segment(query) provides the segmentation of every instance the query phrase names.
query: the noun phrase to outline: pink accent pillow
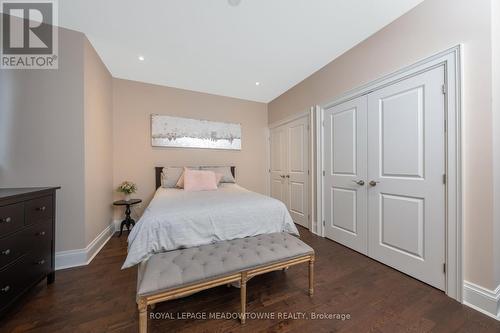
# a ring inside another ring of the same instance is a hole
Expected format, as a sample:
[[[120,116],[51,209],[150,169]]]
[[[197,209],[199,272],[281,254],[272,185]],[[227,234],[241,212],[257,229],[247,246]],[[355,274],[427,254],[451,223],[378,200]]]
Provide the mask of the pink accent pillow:
[[[184,170],[183,172],[179,178],[176,184],[176,187],[179,188],[183,189],[184,187]],[[219,186],[222,179],[224,175],[221,173],[215,173],[216,178],[216,182],[217,186]]]
[[[193,170],[185,169],[184,172],[184,190],[189,191],[198,191],[213,190],[217,190],[217,184],[216,180],[217,180],[215,173],[212,171],[197,170]]]

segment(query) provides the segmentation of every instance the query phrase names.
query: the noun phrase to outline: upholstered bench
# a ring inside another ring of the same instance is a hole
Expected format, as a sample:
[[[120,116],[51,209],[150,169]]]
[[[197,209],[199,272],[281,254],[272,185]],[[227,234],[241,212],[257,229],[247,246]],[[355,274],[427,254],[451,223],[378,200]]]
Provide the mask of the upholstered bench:
[[[275,270],[284,269],[296,264],[309,262],[309,295],[313,295],[313,280],[314,250],[296,237],[286,233],[273,233],[201,246],[156,254],[139,266],[137,292],[140,332],[147,333],[147,307],[157,303],[189,295],[196,292],[222,285],[236,282],[240,282],[241,310],[240,323],[245,324],[246,304],[246,283],[248,279],[254,276]]]

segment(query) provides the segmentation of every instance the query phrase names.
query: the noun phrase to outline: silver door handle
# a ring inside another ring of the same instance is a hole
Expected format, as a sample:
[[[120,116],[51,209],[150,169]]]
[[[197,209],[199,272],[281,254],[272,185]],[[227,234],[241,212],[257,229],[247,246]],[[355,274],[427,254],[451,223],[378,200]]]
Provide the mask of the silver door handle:
[[[365,184],[364,180],[359,180],[355,181],[357,180],[353,180],[351,181],[355,183],[360,186],[366,185]]]
[[[371,180],[369,183],[369,185],[373,187],[377,185],[378,182],[379,184],[379,181],[377,181]]]

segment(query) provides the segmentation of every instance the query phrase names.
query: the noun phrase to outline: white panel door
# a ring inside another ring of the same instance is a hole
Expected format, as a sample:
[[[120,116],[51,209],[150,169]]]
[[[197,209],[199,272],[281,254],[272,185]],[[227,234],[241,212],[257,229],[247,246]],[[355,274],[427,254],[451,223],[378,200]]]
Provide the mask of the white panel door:
[[[286,135],[287,135],[286,128],[282,127],[277,127],[279,128],[272,129],[270,133],[270,143],[271,161],[270,166],[271,196],[283,202],[287,203],[286,176],[287,172],[286,159],[287,142]]]
[[[324,179],[325,227],[325,236],[355,250],[367,254],[367,201],[366,180],[367,175],[366,150],[367,120],[366,97],[362,97],[349,101],[326,110],[324,114],[324,142],[325,146],[324,165],[325,172]]]
[[[287,187],[286,203],[290,213],[294,222],[303,226],[309,229],[308,216],[308,192],[307,188],[308,172],[308,117],[304,117],[285,125],[287,133],[287,171],[286,176]]]
[[[369,256],[440,289],[445,289],[445,276],[443,269],[445,258],[445,188],[443,182],[443,175],[445,171],[444,110],[444,97],[442,91],[444,80],[444,67],[439,67],[368,94],[368,194]]]

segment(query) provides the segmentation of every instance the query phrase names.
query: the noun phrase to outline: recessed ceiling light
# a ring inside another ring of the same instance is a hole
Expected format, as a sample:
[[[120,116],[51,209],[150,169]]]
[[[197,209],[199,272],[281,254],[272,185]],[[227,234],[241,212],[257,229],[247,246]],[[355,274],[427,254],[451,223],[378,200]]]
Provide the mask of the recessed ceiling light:
[[[229,5],[233,6],[234,7],[238,6],[241,2],[241,0],[228,0]]]
[[[260,85],[260,82],[255,82],[255,85],[258,86]]]
[[[145,60],[144,56],[140,55],[139,57],[138,55],[138,59],[141,61],[144,61]]]

